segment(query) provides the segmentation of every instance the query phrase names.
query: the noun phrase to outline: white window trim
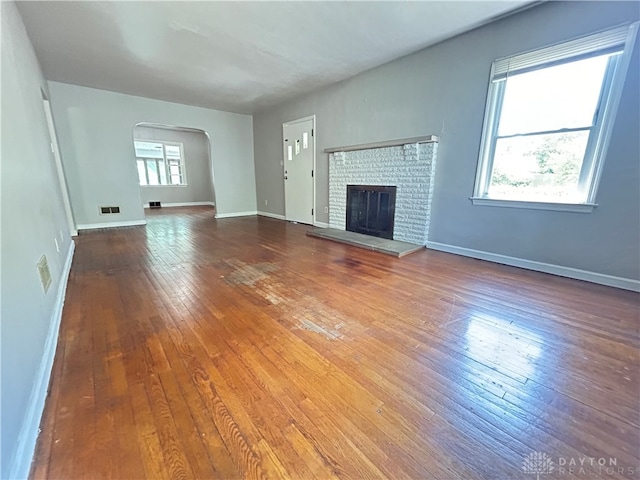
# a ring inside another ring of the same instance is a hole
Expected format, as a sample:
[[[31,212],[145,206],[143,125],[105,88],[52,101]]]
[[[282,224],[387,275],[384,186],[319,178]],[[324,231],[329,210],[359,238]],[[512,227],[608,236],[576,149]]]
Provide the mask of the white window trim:
[[[594,208],[598,206],[597,204],[589,203],[570,203],[548,202],[526,201],[497,199],[487,198],[471,197],[473,205],[499,207],[522,208],[541,210],[549,210],[582,213],[588,213],[592,212]]]
[[[182,177],[183,183],[179,184],[143,185],[138,184],[142,188],[149,188],[186,187],[188,186],[186,168],[186,160],[184,154],[183,142],[175,142],[153,139],[134,138],[134,142],[158,143],[163,144],[163,159],[157,158],[158,159],[135,156],[136,163],[139,160],[163,160],[165,165],[166,174],[167,180],[170,176],[164,145],[174,146],[178,146],[180,150],[182,173]],[[148,180],[148,172],[147,174],[147,182]],[[135,154],[135,147],[134,152]]]
[[[611,135],[633,51],[639,22],[635,22],[613,28],[591,35],[548,47],[494,61],[491,69],[480,148],[473,195],[470,199],[474,205],[522,208],[589,213],[597,206],[596,196]],[[581,192],[584,202],[550,202],[492,198],[487,196],[487,192],[491,178],[493,155],[492,143],[497,133],[498,123],[495,117],[501,109],[499,104],[503,97],[501,90],[504,86],[504,82],[494,82],[495,78],[503,74],[502,70],[511,62],[532,65],[543,65],[550,62],[548,54],[551,50],[559,53],[561,59],[562,50],[572,49],[575,45],[587,45],[586,51],[598,51],[598,42],[606,42],[607,37],[625,35],[623,50],[613,69],[609,69],[603,83],[610,82],[611,86],[607,90],[607,97],[599,101],[604,110],[599,112],[597,121],[591,134],[595,136],[595,141],[590,141],[585,154],[585,162],[580,174],[585,189]]]

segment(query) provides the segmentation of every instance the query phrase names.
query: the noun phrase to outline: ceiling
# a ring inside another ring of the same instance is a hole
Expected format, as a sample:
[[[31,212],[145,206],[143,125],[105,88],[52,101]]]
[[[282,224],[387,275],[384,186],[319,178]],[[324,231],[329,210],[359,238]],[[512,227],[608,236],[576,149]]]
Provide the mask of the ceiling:
[[[480,25],[531,2],[521,1],[498,1],[282,2],[214,2],[81,1],[71,2],[30,1],[17,4],[47,79],[147,97],[241,113],[250,113],[344,79]]]

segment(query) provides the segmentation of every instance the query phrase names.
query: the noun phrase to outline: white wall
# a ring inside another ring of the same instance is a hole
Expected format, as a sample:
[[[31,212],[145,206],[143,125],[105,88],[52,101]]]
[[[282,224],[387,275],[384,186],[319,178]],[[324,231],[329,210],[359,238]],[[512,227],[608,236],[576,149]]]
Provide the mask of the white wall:
[[[211,156],[215,178],[217,214],[256,211],[255,182],[251,116],[218,111],[49,81],[51,102],[66,170],[72,205],[78,226],[114,222],[126,222],[145,221],[134,156],[132,133],[134,125],[142,122],[167,125],[175,125],[203,130],[209,134],[211,141]],[[100,216],[98,205],[115,205],[121,207],[121,215]]]
[[[53,357],[62,297],[65,283],[66,263],[72,245],[53,157],[50,148],[50,140],[43,107],[41,90],[48,90],[21,19],[13,2],[0,2],[1,14],[2,107],[1,112],[1,216],[0,268],[1,290],[0,308],[1,324],[1,398],[0,419],[1,457],[0,478],[27,477],[49,377],[50,362]],[[43,254],[47,256],[52,276],[52,283],[47,293],[43,293],[35,265]],[[53,240],[57,237],[60,248],[58,253]]]
[[[135,126],[133,133],[135,139],[144,140],[159,140],[182,143],[187,184],[178,186],[140,186],[143,205],[148,205],[149,201],[160,201],[164,204],[176,203],[209,202],[213,203],[215,198],[212,182],[212,171],[209,156],[209,141],[204,133],[142,126]]]
[[[640,68],[637,42],[627,77],[597,197],[598,207],[590,214],[478,206],[472,205],[469,199],[473,192],[490,68],[494,59],[534,49],[638,19],[638,2],[596,2],[549,2],[469,32],[316,92],[255,114],[254,131],[257,195],[260,206],[268,199],[268,212],[284,215],[284,190],[282,176],[282,122],[316,114],[317,184],[316,220],[327,223],[328,215],[323,212],[328,203],[328,164],[324,148],[405,138],[433,134],[440,136],[429,240],[438,243],[635,280],[640,279],[640,185],[639,118]]]

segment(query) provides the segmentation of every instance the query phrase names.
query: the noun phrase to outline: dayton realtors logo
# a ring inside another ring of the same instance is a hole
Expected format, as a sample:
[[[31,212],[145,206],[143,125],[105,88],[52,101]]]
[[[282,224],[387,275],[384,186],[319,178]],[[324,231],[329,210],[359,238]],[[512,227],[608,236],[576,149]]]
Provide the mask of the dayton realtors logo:
[[[550,457],[544,452],[532,452],[524,459],[523,466],[523,471],[528,474],[535,474],[537,479],[540,480],[540,475],[551,474],[554,469],[554,463]]]
[[[536,475],[536,480],[540,480],[540,476],[555,473],[554,477],[568,475],[575,477],[596,477],[601,478],[615,475],[632,476],[640,474],[640,467],[624,466],[618,464],[618,459],[614,457],[600,458],[583,456],[571,457],[561,457],[553,458],[543,452],[532,452],[524,458],[522,470],[523,468],[524,473]]]

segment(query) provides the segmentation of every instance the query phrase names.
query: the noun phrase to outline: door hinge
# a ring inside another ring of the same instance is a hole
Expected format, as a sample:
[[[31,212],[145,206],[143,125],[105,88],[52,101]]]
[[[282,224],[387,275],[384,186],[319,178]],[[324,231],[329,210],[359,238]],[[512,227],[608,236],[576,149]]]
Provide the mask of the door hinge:
[[[314,177],[314,170],[311,170],[311,177]]]
[[[314,215],[314,210],[312,207],[312,215]]]
[[[311,134],[312,138],[314,135],[314,130],[312,127]]]

